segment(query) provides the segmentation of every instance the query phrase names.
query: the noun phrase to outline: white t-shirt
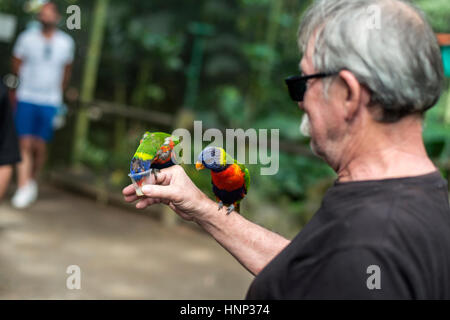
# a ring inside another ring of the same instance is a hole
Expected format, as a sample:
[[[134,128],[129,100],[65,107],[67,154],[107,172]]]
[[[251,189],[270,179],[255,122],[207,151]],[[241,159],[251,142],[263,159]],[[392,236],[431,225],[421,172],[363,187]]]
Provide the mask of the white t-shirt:
[[[23,60],[19,72],[20,83],[17,92],[17,99],[21,101],[43,105],[48,105],[58,107],[62,104],[62,86],[65,66],[72,63],[74,56],[74,41],[69,35],[59,30],[54,33],[50,39],[45,38],[40,29],[32,29],[24,31],[20,34],[15,44],[13,51],[13,55],[17,58]]]

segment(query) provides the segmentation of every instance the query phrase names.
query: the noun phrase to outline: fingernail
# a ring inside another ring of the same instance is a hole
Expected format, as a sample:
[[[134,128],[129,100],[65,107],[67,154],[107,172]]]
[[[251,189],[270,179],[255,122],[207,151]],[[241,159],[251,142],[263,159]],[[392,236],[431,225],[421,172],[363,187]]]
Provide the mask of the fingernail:
[[[151,186],[149,185],[146,185],[142,186],[142,192],[145,193],[150,193],[151,189]]]

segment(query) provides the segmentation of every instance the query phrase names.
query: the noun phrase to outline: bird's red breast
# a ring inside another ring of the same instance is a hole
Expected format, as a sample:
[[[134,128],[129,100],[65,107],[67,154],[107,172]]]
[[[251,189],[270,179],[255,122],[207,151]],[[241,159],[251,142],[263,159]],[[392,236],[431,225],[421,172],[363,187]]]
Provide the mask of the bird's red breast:
[[[169,155],[168,157],[163,159],[157,156],[156,157],[153,161],[153,163],[158,164],[164,164],[170,161],[171,159],[171,155],[170,150],[171,152],[174,148],[174,144],[172,140],[171,139],[168,145],[164,145],[160,148],[162,153],[168,153]]]
[[[228,168],[220,172],[211,171],[212,181],[214,185],[218,188],[222,190],[228,191],[232,191],[237,189],[241,187],[245,184],[244,174],[241,170],[239,166],[235,164],[231,164]]]

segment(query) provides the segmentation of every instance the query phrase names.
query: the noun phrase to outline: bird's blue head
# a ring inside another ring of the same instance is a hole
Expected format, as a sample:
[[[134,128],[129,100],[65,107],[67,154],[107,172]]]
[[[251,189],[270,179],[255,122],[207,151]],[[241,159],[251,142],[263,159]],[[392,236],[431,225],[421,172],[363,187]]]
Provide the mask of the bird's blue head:
[[[226,152],[223,148],[215,147],[207,147],[199,154],[198,159],[196,165],[196,169],[199,170],[206,168],[211,170],[215,172],[219,172],[225,170],[229,166],[230,162],[230,158]]]

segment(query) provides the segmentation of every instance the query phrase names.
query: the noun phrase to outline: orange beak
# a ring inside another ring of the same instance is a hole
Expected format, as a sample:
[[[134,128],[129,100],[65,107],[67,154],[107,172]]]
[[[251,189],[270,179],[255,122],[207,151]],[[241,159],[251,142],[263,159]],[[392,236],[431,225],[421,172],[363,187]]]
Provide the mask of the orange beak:
[[[196,162],[196,166],[195,164],[196,170],[201,170],[205,168],[205,166],[200,162]]]

